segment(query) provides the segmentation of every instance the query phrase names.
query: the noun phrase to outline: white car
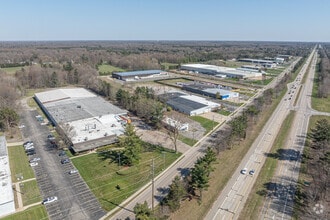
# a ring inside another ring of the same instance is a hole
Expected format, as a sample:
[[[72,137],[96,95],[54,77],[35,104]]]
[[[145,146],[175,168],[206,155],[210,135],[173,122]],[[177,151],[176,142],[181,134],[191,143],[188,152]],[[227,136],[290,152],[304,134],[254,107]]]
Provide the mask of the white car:
[[[51,196],[53,197],[49,197],[43,200],[42,203],[42,204],[46,205],[44,204],[48,204],[56,201],[59,199],[55,196]]]
[[[249,173],[250,175],[254,175],[255,171],[254,169],[250,170]]]
[[[38,165],[38,163],[37,162],[33,162],[29,164],[31,165],[29,166],[33,167]]]
[[[32,163],[35,162],[40,161],[40,159],[41,158],[37,157],[32,159],[28,162]]]
[[[78,170],[74,169],[75,170],[70,170],[69,173],[70,174],[78,173]]]
[[[34,149],[34,146],[32,145],[24,148],[26,149],[24,150],[29,150]]]
[[[34,145],[33,142],[29,142],[23,145],[24,147],[25,148],[30,147]]]
[[[246,174],[247,170],[247,168],[245,168],[241,170],[241,174]]]

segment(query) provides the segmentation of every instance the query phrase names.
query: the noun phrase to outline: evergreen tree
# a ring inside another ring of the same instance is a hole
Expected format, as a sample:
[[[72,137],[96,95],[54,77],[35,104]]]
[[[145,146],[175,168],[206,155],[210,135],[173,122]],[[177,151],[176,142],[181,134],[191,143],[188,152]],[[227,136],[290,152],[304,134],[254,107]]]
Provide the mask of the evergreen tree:
[[[137,135],[132,124],[127,124],[125,130],[125,132],[123,136],[119,137],[119,141],[118,145],[119,147],[124,148],[122,155],[123,155],[122,162],[124,164],[131,166],[139,162],[140,157],[139,155],[142,149],[141,142],[140,138]]]
[[[137,220],[155,220],[157,219],[153,217],[152,211],[148,206],[147,202],[146,201],[142,204],[138,203],[137,202],[133,209],[134,210],[135,218]]]

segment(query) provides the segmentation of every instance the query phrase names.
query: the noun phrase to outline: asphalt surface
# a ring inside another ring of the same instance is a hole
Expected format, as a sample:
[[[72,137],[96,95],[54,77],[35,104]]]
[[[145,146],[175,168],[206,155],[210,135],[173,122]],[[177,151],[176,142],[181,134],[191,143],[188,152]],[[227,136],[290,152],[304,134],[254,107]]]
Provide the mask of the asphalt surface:
[[[298,75],[294,83],[288,85],[290,94],[287,94],[281,101],[264,127],[260,134],[254,142],[250,149],[243,159],[235,172],[206,216],[205,219],[237,219],[244,206],[248,196],[256,180],[256,178],[259,173],[272,146],[282,124],[292,107],[300,85],[300,81],[305,73],[315,51],[313,51]],[[293,164],[297,164],[299,155],[295,150],[287,151],[285,156],[289,158],[283,159],[287,161],[297,161]],[[285,189],[281,188],[282,192],[293,192],[292,185],[288,185]],[[293,194],[290,196],[286,196],[285,205],[293,198]],[[247,173],[243,175],[240,171],[245,168],[247,169]],[[250,176],[249,172],[251,170],[255,170],[255,174]],[[291,212],[287,208],[286,210],[290,216]],[[292,130],[296,130],[295,126]],[[296,168],[291,168],[296,171]]]
[[[300,96],[297,100],[297,105],[291,108],[296,111],[296,117],[292,125],[292,129],[289,135],[289,140],[284,149],[279,161],[278,168],[272,182],[269,185],[267,199],[264,205],[260,216],[263,219],[292,219],[294,204],[294,197],[299,174],[301,160],[308,129],[309,119],[311,115],[330,115],[329,113],[323,113],[315,111],[311,108],[311,99],[314,76],[317,59],[316,53],[312,60],[312,64],[307,76],[306,83],[302,85]],[[321,213],[315,213],[315,219],[324,219]]]
[[[46,125],[42,125],[35,119],[39,112],[27,108],[22,112],[21,121],[25,126],[25,127],[21,129],[25,141],[32,140],[36,150],[36,154],[28,157],[31,159],[37,156],[41,158],[37,166],[33,167],[37,181],[41,194],[44,199],[53,196],[58,196],[58,201],[53,202],[45,205],[49,218],[53,220],[72,219],[72,220],[81,219],[100,219],[106,212],[101,207],[98,201],[78,173],[69,175],[69,171],[74,169],[73,163],[61,164],[61,159],[67,157],[58,155],[59,151],[56,147],[52,147],[47,138],[47,136],[50,132]]]

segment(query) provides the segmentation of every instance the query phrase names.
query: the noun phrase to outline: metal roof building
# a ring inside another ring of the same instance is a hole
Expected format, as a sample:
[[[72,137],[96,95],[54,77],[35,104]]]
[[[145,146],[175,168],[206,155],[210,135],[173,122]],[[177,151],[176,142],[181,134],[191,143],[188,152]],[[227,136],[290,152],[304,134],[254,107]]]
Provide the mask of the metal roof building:
[[[187,84],[183,86],[182,85],[182,89],[199,94],[215,98],[219,98],[223,100],[232,98],[236,98],[239,97],[239,93],[230,91],[231,90],[224,89],[219,85],[211,83],[205,83],[195,82],[193,83]]]
[[[161,99],[166,101],[166,104],[170,106],[175,110],[186,114],[191,116],[196,115],[202,114],[216,109],[220,107],[220,104],[213,102],[210,101],[202,97],[192,95],[188,95],[184,93],[176,92],[174,92],[172,96],[172,93],[165,93]]]
[[[12,188],[11,173],[9,165],[9,158],[6,144],[6,140],[4,136],[0,136],[0,190],[1,194],[0,199],[0,216],[8,215],[9,214],[15,212],[15,206],[13,190]]]
[[[143,79],[149,78],[160,77],[168,76],[168,73],[162,70],[141,70],[143,71],[139,71],[121,72],[113,73],[112,76],[114,78],[121,79],[119,80],[129,81]]]
[[[85,151],[88,150],[115,142],[118,136],[124,133],[123,125],[124,121],[118,116],[127,114],[127,111],[121,109],[104,100],[104,99],[82,88],[76,88],[72,89],[59,89],[38,93],[35,94],[35,99],[53,125],[59,127],[61,130],[71,141],[75,152]]]
[[[202,64],[183,64],[185,65],[181,65],[181,69],[184,70],[193,71],[197,73],[207,74],[222,77],[223,77],[224,74],[226,77],[235,78],[246,78],[257,77],[262,76],[262,73],[249,70],[250,69],[240,69],[225,67],[212,65]]]

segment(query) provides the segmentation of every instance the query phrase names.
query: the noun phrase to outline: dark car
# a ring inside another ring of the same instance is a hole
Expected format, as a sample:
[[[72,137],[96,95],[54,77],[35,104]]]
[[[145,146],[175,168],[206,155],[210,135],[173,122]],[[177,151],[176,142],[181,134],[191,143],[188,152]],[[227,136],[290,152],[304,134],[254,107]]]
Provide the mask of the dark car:
[[[61,163],[64,164],[70,163],[70,159],[66,158],[67,159],[63,159],[62,158]]]
[[[55,137],[51,134],[50,133],[47,137],[48,140],[55,140]]]
[[[27,153],[33,151],[35,151],[35,148],[33,147],[31,148],[29,148],[24,151]]]
[[[35,150],[29,150],[31,151],[27,151],[26,154],[29,155],[27,156],[32,155],[36,154]]]
[[[66,154],[66,152],[64,151],[60,151],[58,155],[59,156],[65,156]]]

